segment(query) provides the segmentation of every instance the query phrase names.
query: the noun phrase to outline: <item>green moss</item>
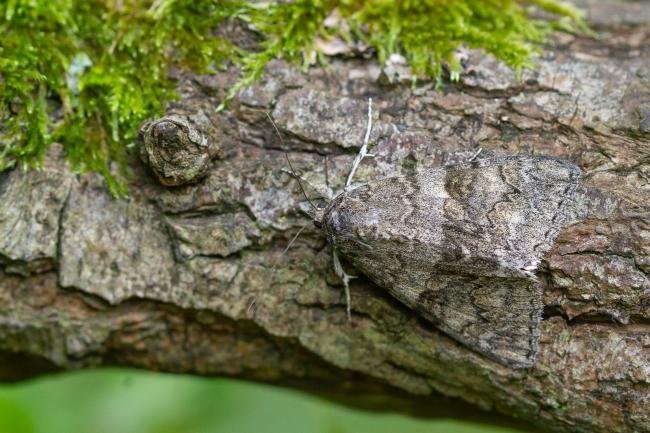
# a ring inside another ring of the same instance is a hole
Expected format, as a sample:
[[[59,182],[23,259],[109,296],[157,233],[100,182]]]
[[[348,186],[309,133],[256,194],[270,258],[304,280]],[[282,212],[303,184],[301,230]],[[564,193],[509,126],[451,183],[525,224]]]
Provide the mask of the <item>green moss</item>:
[[[449,65],[450,79],[457,79],[461,68],[453,53],[463,44],[487,51],[517,70],[529,66],[549,32],[554,29],[572,30],[585,27],[578,12],[570,6],[555,0],[295,0],[267,4],[232,0],[6,0],[0,4],[0,116],[0,170],[21,161],[33,166],[39,164],[52,141],[62,142],[68,158],[76,170],[102,172],[114,194],[124,194],[125,160],[141,120],[161,114],[165,103],[175,97],[174,84],[166,75],[171,66],[181,66],[199,72],[214,72],[228,61],[238,63],[242,70],[241,81],[229,92],[229,98],[258,78],[270,60],[280,57],[307,67],[314,54],[316,38],[342,37],[347,40],[360,39],[376,49],[380,62],[393,53],[403,53],[419,77],[441,80],[444,64]],[[256,50],[246,52],[213,33],[215,28],[227,19],[238,19],[246,22],[265,37]],[[546,20],[531,17],[532,6],[553,14],[556,19]],[[325,27],[325,19],[336,9],[341,18],[336,26]]]
[[[146,118],[161,112],[165,102],[175,97],[174,84],[167,76],[168,67],[180,63],[199,71],[207,71],[212,64],[218,64],[231,55],[232,49],[225,40],[208,36],[214,26],[234,12],[234,3],[186,0],[145,2],[137,0],[10,0],[0,5],[0,34],[4,35],[0,50],[0,114],[3,126],[1,133],[3,144],[0,167],[5,167],[20,159],[31,165],[39,164],[49,144],[54,140],[62,142],[68,158],[76,169],[95,171],[104,174],[112,191],[119,194],[124,192],[125,159],[128,145],[132,143],[139,123]],[[61,102],[50,107],[48,101]]]

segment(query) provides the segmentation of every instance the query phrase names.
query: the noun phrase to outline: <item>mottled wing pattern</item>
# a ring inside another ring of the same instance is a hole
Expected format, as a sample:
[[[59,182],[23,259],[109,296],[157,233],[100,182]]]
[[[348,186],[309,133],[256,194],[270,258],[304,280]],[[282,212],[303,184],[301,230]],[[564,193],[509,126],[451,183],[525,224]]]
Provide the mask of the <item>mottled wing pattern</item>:
[[[542,307],[541,292],[535,279],[535,273],[543,255],[550,247],[556,234],[565,224],[571,209],[580,172],[573,164],[555,158],[517,156],[481,160],[422,172],[412,176],[389,178],[373,182],[341,195],[331,203],[325,214],[325,230],[332,245],[364,274],[451,336],[475,350],[513,367],[529,367],[535,360]]]

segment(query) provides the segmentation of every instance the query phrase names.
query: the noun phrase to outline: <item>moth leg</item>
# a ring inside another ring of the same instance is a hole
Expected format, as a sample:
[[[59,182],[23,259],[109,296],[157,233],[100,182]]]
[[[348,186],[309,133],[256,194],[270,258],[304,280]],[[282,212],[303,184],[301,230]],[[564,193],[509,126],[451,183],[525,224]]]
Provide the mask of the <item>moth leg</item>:
[[[335,274],[343,281],[346,299],[346,309],[348,321],[351,321],[351,298],[349,285],[349,281],[357,276],[349,275],[344,271],[337,254],[336,249],[333,249],[333,263]]]
[[[369,98],[368,103],[368,118],[366,132],[363,144],[359,152],[355,158],[351,169],[348,176],[345,187],[345,190],[348,190],[352,182],[355,173],[363,158],[367,156],[370,157],[375,156],[368,153],[368,144],[372,127],[372,98]]]
[[[482,153],[483,149],[481,146],[473,155],[473,156],[470,157],[468,161],[473,161]]]

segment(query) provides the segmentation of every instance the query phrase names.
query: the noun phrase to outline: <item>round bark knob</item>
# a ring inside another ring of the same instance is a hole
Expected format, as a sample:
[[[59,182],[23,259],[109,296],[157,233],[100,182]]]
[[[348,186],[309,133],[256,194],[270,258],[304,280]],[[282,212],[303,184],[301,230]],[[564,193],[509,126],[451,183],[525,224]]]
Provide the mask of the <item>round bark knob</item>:
[[[159,119],[146,121],[141,126],[139,132],[140,156],[144,163],[148,165],[156,176],[161,184],[168,186],[176,186],[194,182],[203,176],[209,166],[211,157],[207,138],[199,131],[185,117],[170,115]]]

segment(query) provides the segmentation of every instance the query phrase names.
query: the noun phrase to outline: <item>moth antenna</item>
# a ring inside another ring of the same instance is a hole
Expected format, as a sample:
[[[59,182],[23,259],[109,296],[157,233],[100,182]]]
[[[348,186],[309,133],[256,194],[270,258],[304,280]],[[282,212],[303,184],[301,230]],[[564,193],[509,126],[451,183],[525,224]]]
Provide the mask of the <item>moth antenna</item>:
[[[294,176],[298,182],[302,194],[311,206],[315,212],[318,212],[318,208],[314,204],[307,195],[300,178],[295,171],[288,155],[286,151],[284,151],[284,156],[287,161],[291,171]],[[285,147],[285,143],[279,129],[268,111],[265,113],[275,130],[280,140],[283,147]]]
[[[299,230],[293,237],[287,245],[283,251],[282,254],[283,255],[290,249],[301,233],[307,228],[309,224],[304,224]]]
[[[298,183],[303,196],[308,202],[311,206],[315,212],[318,212],[318,208],[315,205],[307,195],[305,190],[302,184],[300,177],[295,171],[293,167],[287,152],[284,152],[285,159],[287,160],[289,166],[292,173],[296,179]]]
[[[310,225],[307,223],[302,226],[289,242],[280,255],[280,258],[284,256],[292,246],[298,238],[301,233]],[[278,267],[279,260],[274,260],[275,263],[271,269],[271,277],[274,282],[275,278]],[[253,298],[253,299],[247,311],[250,314],[251,311],[255,311],[253,309],[258,298]]]

